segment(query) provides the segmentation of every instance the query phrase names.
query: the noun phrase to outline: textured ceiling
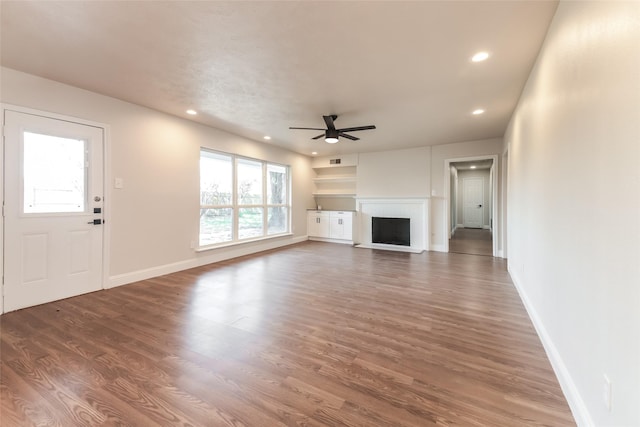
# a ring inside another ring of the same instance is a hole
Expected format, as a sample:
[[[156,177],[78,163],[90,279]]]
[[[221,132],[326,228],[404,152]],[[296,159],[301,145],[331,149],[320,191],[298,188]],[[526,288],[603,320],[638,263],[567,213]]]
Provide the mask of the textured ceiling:
[[[273,137],[269,143],[307,154],[316,150],[320,155],[393,149],[482,139],[502,136],[535,59],[558,2],[541,1],[399,2],[262,1],[258,2],[226,1],[197,2],[1,1],[1,65],[181,116],[262,142],[264,134]],[[320,132],[287,129],[291,126],[323,127],[322,115],[338,114],[337,128],[374,124],[378,129],[353,133],[362,139],[356,142],[341,139],[337,145],[309,139]],[[483,63],[472,63],[469,58],[479,50],[487,50],[492,56]],[[486,113],[477,117],[470,114],[475,108],[484,108]],[[184,113],[191,107],[200,113],[193,118]]]

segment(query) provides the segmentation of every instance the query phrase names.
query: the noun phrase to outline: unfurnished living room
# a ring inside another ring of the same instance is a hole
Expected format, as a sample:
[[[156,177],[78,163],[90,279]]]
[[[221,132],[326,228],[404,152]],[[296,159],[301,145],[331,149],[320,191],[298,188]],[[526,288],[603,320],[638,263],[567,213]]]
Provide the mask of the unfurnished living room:
[[[3,132],[0,154],[2,195],[0,333],[0,426],[581,426],[640,427],[640,1],[8,1],[0,3],[0,98]]]

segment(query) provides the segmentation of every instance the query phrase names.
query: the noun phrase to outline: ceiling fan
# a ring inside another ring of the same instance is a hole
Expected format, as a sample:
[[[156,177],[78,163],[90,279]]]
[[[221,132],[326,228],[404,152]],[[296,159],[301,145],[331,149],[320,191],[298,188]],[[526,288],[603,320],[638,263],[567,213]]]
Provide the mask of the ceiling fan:
[[[376,129],[376,126],[373,125],[336,129],[334,122],[338,117],[337,115],[330,115],[326,116],[323,116],[327,129],[318,128],[296,127],[289,127],[289,129],[316,130],[324,131],[324,133],[310,139],[316,140],[324,137],[326,142],[332,144],[338,142],[340,136],[353,141],[359,140],[359,138],[346,134],[346,132],[360,131],[365,130]]]

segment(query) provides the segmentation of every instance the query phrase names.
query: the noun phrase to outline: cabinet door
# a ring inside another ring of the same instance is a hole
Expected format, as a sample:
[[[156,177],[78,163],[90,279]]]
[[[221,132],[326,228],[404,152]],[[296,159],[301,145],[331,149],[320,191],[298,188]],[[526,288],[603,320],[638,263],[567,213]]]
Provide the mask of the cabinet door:
[[[319,220],[318,225],[318,237],[330,238],[330,218],[328,214],[320,214],[322,215],[318,215]]]
[[[313,237],[321,237],[328,238],[330,233],[329,217],[328,213],[308,212],[307,231],[308,236]]]
[[[353,240],[353,214],[349,213],[346,213],[342,218],[343,232],[343,236],[342,238],[346,240]]]
[[[348,240],[352,240],[352,214],[349,212],[336,212],[331,214],[331,225],[330,234],[331,238],[337,239]]]
[[[337,215],[332,215],[330,218],[330,237],[334,239],[343,239],[344,227],[342,222],[341,216]]]
[[[314,213],[310,212],[308,213],[307,228],[307,232],[308,236],[315,237],[319,237],[318,232],[319,234],[319,229],[318,216]]]

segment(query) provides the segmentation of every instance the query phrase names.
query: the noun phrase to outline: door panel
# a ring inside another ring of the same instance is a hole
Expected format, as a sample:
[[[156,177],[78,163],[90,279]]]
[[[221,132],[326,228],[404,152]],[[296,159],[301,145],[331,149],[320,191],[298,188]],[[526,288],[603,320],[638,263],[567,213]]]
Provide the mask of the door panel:
[[[48,234],[33,234],[22,236],[22,251],[21,258],[24,260],[23,265],[23,282],[27,283],[45,280],[48,275],[47,271],[48,245]]]
[[[5,111],[5,197],[4,310],[9,311],[102,289],[103,225],[94,225],[93,219],[102,219],[102,214],[94,214],[94,208],[103,208],[103,129],[95,127],[21,112]]]
[[[483,206],[484,194],[484,182],[483,178],[463,178],[463,224],[465,228],[482,228],[483,224],[484,210]]]

